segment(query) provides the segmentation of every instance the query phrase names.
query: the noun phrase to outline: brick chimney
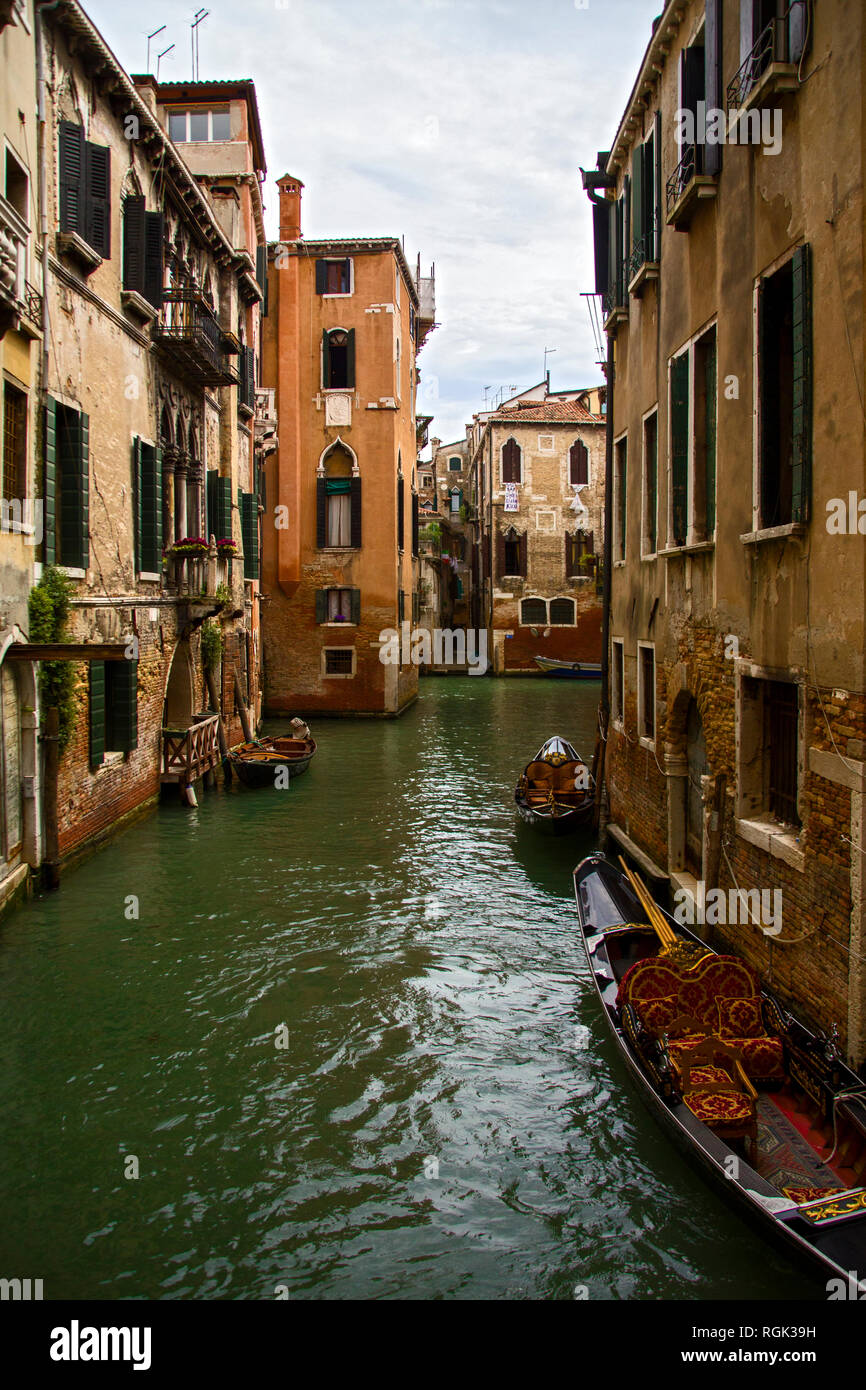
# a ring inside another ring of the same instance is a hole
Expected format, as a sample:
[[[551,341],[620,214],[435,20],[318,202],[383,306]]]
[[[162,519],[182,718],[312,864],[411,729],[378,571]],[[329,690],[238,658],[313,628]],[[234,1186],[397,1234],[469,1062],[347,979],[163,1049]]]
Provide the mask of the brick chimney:
[[[284,242],[296,241],[302,237],[301,224],[301,201],[303,185],[299,180],[286,174],[276,183],[279,191],[279,241]]]

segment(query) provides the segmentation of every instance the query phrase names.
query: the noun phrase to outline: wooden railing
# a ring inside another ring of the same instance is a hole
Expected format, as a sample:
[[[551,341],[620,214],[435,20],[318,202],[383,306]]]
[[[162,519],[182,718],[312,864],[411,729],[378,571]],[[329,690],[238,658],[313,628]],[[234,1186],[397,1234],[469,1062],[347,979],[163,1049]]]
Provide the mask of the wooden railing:
[[[163,756],[161,781],[166,782],[177,782],[187,787],[220,762],[218,738],[219,715],[214,714],[184,730],[162,730]]]

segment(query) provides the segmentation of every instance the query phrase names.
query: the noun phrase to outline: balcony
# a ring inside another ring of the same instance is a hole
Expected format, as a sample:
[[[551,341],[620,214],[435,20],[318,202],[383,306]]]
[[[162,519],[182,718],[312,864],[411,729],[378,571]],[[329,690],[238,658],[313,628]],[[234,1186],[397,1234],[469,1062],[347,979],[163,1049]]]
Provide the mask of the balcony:
[[[628,309],[624,302],[620,275],[618,275],[618,284],[609,287],[602,297],[602,316],[604,332],[614,331],[619,323],[627,321],[628,317]]]
[[[237,372],[229,360],[229,351],[233,345],[224,333],[201,291],[196,288],[186,287],[165,290],[160,318],[154,330],[154,341],[161,356],[176,374],[194,386],[216,386],[237,385]]]
[[[31,337],[37,336],[41,318],[41,297],[25,279],[29,233],[27,224],[11,204],[0,194],[0,337],[11,327]]]
[[[166,557],[167,569],[167,579],[177,598],[189,606],[188,618],[193,619],[208,616],[224,607],[231,590],[231,556],[219,554],[213,536],[208,549],[199,553],[189,551],[185,553],[170,552]]]
[[[656,228],[652,227],[636,241],[627,268],[628,292],[640,298],[645,283],[659,278],[659,269]]]
[[[717,175],[703,173],[703,154],[704,146],[693,144],[685,147],[683,157],[666,183],[666,222],[678,230],[686,230],[700,201],[715,197],[717,190]]]
[[[782,93],[796,90],[798,86],[797,61],[803,49],[803,27],[805,19],[805,6],[801,0],[794,0],[784,17],[771,20],[756,41],[752,49],[726,89],[726,102],[730,123],[741,112],[762,107]]]
[[[218,726],[219,714],[205,716],[185,730],[162,729],[162,760],[161,783],[177,783],[184,787],[190,786],[203,775],[217,766],[220,761]]]

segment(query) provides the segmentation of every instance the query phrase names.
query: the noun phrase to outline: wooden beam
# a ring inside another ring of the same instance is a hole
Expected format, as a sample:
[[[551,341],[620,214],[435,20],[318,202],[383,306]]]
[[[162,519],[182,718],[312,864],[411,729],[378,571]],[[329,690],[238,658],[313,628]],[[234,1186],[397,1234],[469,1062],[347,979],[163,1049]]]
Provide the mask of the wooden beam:
[[[129,643],[112,644],[38,643],[13,643],[6,649],[5,661],[124,661]]]

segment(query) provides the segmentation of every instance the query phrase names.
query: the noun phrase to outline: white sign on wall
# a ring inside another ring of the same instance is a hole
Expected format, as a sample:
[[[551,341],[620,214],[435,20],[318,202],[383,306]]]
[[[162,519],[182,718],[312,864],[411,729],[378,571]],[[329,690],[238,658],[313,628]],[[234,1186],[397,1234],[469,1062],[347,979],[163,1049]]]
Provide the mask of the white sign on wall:
[[[519,508],[517,483],[505,483],[505,497],[504,508],[505,512],[517,512]]]

